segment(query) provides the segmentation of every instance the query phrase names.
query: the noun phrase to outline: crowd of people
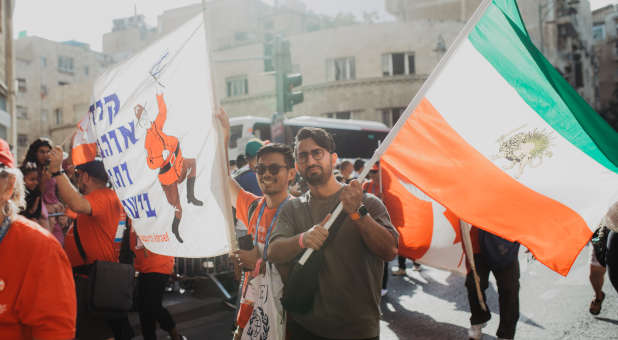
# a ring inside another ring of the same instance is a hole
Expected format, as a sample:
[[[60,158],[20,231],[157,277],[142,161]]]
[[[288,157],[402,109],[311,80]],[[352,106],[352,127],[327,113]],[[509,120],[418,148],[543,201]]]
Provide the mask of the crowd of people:
[[[282,320],[267,327],[280,327],[288,339],[379,339],[380,301],[388,292],[389,275],[406,275],[406,257],[399,256],[398,266],[389,270],[388,263],[398,256],[400,221],[391,218],[389,202],[385,197],[380,163],[373,164],[366,179],[361,179],[365,164],[363,160],[339,160],[332,136],[323,129],[306,127],[299,130],[293,146],[252,139],[246,145],[245,154],[229,161],[228,187],[237,222],[246,229],[239,242],[240,249],[231,255],[240,272],[234,339],[247,339],[264,330],[264,323],[255,322],[257,308],[271,309],[259,313],[273,313]],[[74,166],[67,154],[48,139],[40,138],[31,144],[21,165],[17,166],[6,141],[0,141],[0,339],[132,339],[135,335],[126,313],[103,316],[94,312],[91,305],[91,269],[96,261],[132,263],[138,273],[135,303],[144,340],[156,339],[157,324],[174,340],[187,339],[178,332],[171,314],[162,306],[163,294],[174,268],[174,258],[149,252],[136,235],[115,192],[109,186],[107,173],[100,159]],[[499,339],[513,339],[519,317],[519,244],[506,241],[473,225],[471,234],[474,261],[467,262],[469,271],[465,282],[471,310],[469,339],[481,339],[483,326],[492,316],[483,305],[490,272],[496,277],[500,308]],[[600,313],[605,296],[602,288],[606,271],[614,288],[618,289],[618,205],[613,205],[594,236],[590,264],[590,281],[595,293],[588,310],[595,315]],[[315,252],[311,263],[318,264],[312,273],[312,265],[299,266],[300,258],[309,249]],[[229,141],[230,126],[227,115],[222,109],[217,116]],[[261,291],[252,283],[267,277],[274,291]],[[328,226],[327,221],[339,203],[342,208],[341,216]],[[276,306],[259,305],[265,294],[274,298]],[[412,260],[412,270],[421,270],[421,265]]]

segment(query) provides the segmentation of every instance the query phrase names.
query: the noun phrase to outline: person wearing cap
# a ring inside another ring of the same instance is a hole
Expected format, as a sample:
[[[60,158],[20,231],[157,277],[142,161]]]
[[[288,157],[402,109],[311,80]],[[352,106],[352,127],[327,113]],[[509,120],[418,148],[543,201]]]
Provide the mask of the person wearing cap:
[[[77,182],[77,189],[73,186],[62,168],[63,150],[57,145],[51,152],[49,168],[52,177],[56,179],[59,196],[68,207],[77,214],[76,223],[66,234],[64,248],[72,267],[75,268],[90,264],[97,260],[101,261],[118,262],[120,247],[120,242],[113,242],[119,228],[123,228],[126,217],[120,202],[115,192],[107,186],[108,177],[101,160],[94,160],[75,167],[75,175]],[[116,340],[132,338],[133,333],[127,317],[111,320],[102,320],[90,315],[87,310],[87,295],[83,293],[88,284],[87,275],[81,273],[75,276],[78,300],[77,339],[107,339],[114,336]],[[78,235],[86,255],[86,259],[82,258],[77,247],[75,234]]]
[[[167,109],[163,94],[157,94],[158,114],[154,121],[151,120],[146,110],[143,106],[138,104],[134,108],[135,115],[138,120],[138,127],[147,128],[144,146],[147,151],[147,164],[150,169],[158,169],[158,178],[168,202],[175,210],[174,218],[172,224],[172,231],[179,243],[184,243],[179,232],[179,227],[182,216],[182,208],[178,189],[178,185],[187,179],[187,202],[196,206],[202,206],[203,202],[195,198],[196,164],[195,158],[184,158],[182,154],[180,144],[178,138],[167,134],[162,131],[167,117]]]
[[[69,261],[60,244],[51,234],[36,223],[16,214],[24,204],[24,186],[21,172],[14,168],[14,161],[7,142],[0,139],[0,338],[13,340],[52,339],[73,339],[75,334],[76,310],[76,302],[75,289]]]
[[[254,170],[257,163],[257,155],[258,151],[265,143],[255,137],[247,142],[245,149],[245,153],[247,160],[247,164],[238,170],[237,175],[233,178],[236,180],[243,190],[247,191],[257,196],[262,196],[263,194],[259,186],[256,174]]]

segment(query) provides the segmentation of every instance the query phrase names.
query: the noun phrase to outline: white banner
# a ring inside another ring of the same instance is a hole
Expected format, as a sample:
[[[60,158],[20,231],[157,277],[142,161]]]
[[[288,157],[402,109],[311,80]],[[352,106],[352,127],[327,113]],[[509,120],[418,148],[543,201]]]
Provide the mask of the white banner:
[[[148,250],[160,254],[181,257],[203,257],[219,255],[229,251],[228,221],[224,209],[231,209],[223,194],[227,184],[223,168],[224,156],[219,150],[220,138],[216,128],[212,104],[213,93],[203,18],[201,14],[173,32],[157,41],[130,59],[107,72],[98,79],[93,89],[93,100],[86,126],[95,132],[97,154],[102,157],[112,184],[127,214],[133,221],[137,234]],[[78,132],[83,146],[86,133]]]

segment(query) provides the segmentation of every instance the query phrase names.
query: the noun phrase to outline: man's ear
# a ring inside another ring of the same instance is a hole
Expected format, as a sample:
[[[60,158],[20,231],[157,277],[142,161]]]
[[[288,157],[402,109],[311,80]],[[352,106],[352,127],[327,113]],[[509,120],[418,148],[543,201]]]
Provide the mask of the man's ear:
[[[337,163],[338,157],[337,153],[334,153],[334,151],[331,155],[331,166],[334,168],[335,167]]]

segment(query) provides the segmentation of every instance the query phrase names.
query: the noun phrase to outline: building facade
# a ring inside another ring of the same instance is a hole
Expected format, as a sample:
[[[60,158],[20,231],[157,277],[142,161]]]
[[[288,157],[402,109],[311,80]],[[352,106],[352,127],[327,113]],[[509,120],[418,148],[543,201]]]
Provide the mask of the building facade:
[[[618,5],[609,5],[593,11],[593,38],[595,50],[595,54],[598,62],[598,91],[597,91],[600,113],[613,125],[615,129],[618,129]]]
[[[10,130],[12,125],[10,111],[9,89],[10,81],[8,78],[11,72],[8,68],[12,67],[12,59],[14,58],[9,44],[12,40],[8,39],[13,28],[8,26],[12,24],[13,9],[15,1],[7,0],[0,0],[0,138],[12,143],[10,134]]]
[[[76,122],[86,114],[91,100],[91,91],[94,81],[112,61],[103,54],[90,50],[89,45],[73,41],[63,42],[56,42],[34,36],[20,38],[14,41],[15,46],[17,93],[16,109],[18,122],[18,154],[23,156],[29,144],[38,137],[49,137],[57,144],[64,142],[63,148],[69,149],[70,143],[67,139],[74,131]]]

